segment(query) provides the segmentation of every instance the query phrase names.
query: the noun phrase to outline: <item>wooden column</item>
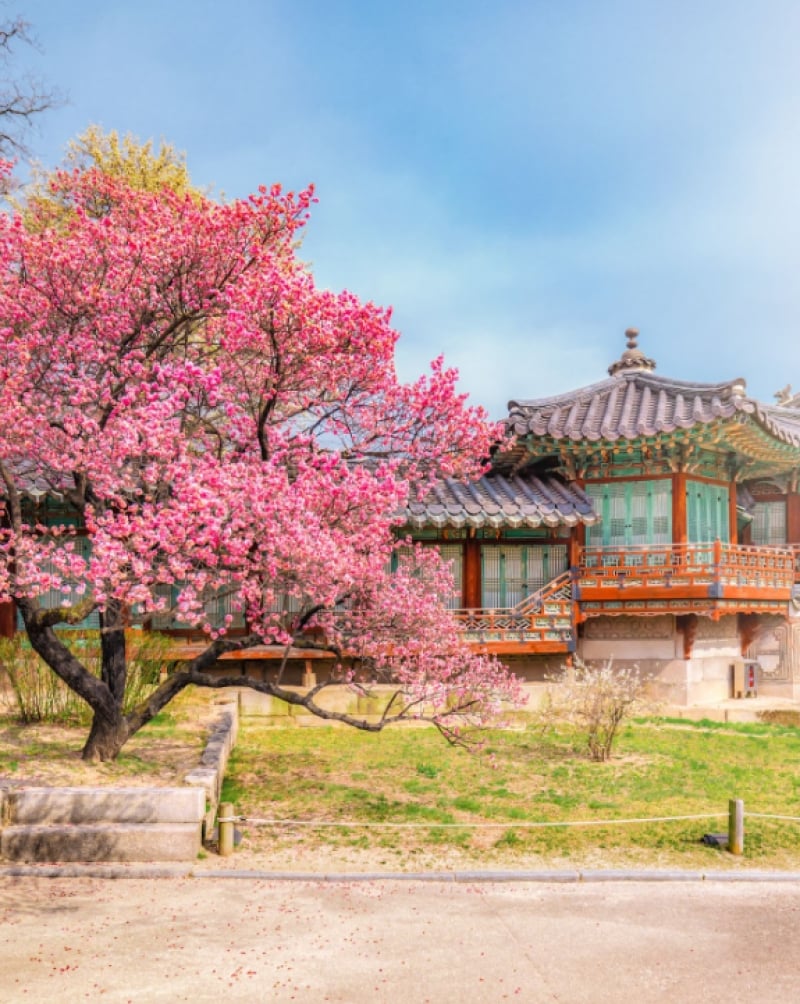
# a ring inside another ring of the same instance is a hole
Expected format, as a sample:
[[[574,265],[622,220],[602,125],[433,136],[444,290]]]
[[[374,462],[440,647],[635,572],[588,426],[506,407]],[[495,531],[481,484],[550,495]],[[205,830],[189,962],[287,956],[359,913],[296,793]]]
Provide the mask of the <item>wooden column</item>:
[[[465,540],[464,551],[463,578],[463,605],[467,608],[479,608],[481,604],[481,576],[480,543],[476,538],[472,537]]]
[[[729,486],[729,540],[732,545],[738,543],[737,497],[736,486],[736,482],[731,482]]]
[[[0,637],[9,638],[14,636],[16,628],[16,613],[14,603],[11,601],[0,603]]]
[[[786,521],[787,543],[794,544],[800,544],[800,493],[796,492],[789,492],[786,497]]]
[[[740,644],[740,654],[745,657],[749,648],[756,639],[760,622],[760,618],[758,614],[739,613],[737,616],[737,626]]]
[[[683,637],[683,658],[687,660],[691,658],[697,630],[698,618],[696,614],[687,614],[676,616],[676,624]]]
[[[672,538],[674,544],[686,544],[688,540],[688,528],[686,498],[687,478],[685,472],[679,472],[672,475]]]
[[[579,522],[576,526],[572,527],[570,534],[568,553],[568,560],[570,568],[578,566],[581,552],[586,547],[586,537],[587,531],[585,523]],[[574,484],[581,489],[585,491],[585,479],[581,477],[575,479]]]

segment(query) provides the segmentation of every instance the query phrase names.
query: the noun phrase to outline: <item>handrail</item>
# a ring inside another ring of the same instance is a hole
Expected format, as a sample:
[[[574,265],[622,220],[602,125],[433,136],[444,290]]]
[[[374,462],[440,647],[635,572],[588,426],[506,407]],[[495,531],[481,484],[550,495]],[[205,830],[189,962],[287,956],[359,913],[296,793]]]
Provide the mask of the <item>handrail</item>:
[[[581,585],[606,586],[622,586],[634,580],[638,586],[713,585],[788,590],[795,580],[798,550],[790,546],[782,547],[725,543],[717,541],[696,543],[597,547],[585,547],[580,551],[578,572]]]
[[[560,592],[570,587],[571,579],[571,572],[567,570],[556,577],[535,592],[524,598],[512,609],[519,614],[525,614],[531,612],[538,612],[543,606],[546,601]]]
[[[459,609],[452,611],[464,635],[477,637],[478,642],[494,641],[561,644],[567,646],[574,636],[574,621],[571,591],[571,574],[567,570],[513,607]]]

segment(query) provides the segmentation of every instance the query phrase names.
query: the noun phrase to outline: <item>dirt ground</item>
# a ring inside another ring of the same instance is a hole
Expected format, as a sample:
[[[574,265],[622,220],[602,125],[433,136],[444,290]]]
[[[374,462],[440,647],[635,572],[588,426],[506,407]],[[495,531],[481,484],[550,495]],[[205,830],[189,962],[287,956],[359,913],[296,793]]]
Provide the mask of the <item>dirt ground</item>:
[[[620,1000],[714,1004],[788,1004],[797,1000],[797,961],[791,948],[800,937],[797,882],[656,882],[506,883],[261,881],[242,879],[0,879],[0,1000],[13,1004],[22,1001],[194,1002],[237,1001],[360,1004],[438,1004],[443,1001],[480,1004],[509,1001],[614,1004]]]

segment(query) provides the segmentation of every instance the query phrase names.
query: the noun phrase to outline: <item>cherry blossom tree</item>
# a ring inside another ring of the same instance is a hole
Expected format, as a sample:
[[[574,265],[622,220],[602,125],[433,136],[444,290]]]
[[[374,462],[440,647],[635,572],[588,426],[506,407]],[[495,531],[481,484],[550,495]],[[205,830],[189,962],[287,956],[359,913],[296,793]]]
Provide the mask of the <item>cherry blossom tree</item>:
[[[477,475],[498,431],[455,390],[455,374],[436,359],[429,374],[410,384],[398,382],[393,364],[396,339],[389,312],[350,294],[319,289],[296,253],[298,234],[314,201],[313,192],[284,193],[278,186],[226,204],[165,188],[146,192],[93,168],[53,174],[52,196],[70,211],[54,215],[41,199],[19,215],[0,218],[0,601],[15,601],[32,646],[56,674],[93,709],[84,758],[112,759],[136,731],[188,685],[250,687],[329,718],[374,731],[409,717],[433,722],[452,740],[465,720],[483,723],[503,701],[518,700],[518,682],[493,660],[475,656],[462,644],[440,597],[453,586],[435,552],[410,549],[397,538],[398,517],[411,491],[424,492],[436,477]],[[121,710],[126,678],[126,625],[164,617],[170,612],[205,638],[202,647],[127,715]],[[326,709],[319,693],[333,681],[362,687],[387,680],[393,684],[377,722]],[[285,685],[287,661],[294,645],[316,645],[336,663],[332,678],[303,693]],[[265,680],[209,672],[225,652],[278,645],[282,654]],[[89,673],[63,626],[77,624],[94,611],[100,619],[101,675]],[[32,488],[67,501],[80,525],[44,525],[30,501]]]

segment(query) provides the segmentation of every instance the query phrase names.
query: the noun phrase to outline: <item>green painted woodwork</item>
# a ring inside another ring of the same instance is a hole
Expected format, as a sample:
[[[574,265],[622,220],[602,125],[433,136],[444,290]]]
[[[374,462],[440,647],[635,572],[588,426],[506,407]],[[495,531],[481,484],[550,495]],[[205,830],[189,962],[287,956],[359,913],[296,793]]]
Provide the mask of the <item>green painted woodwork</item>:
[[[601,517],[600,524],[587,527],[586,536],[587,546],[617,547],[654,544],[668,544],[672,542],[672,486],[670,480],[639,480],[586,485],[586,490]]]
[[[713,484],[688,479],[686,487],[687,534],[689,543],[709,542],[719,539],[724,542],[730,541],[729,514],[729,491],[727,486]]]
[[[459,544],[440,544],[439,549],[442,559],[449,563],[454,582],[454,591],[452,595],[445,598],[445,605],[450,609],[459,609],[462,605],[463,573],[463,546]]]
[[[481,547],[481,606],[488,608],[514,607],[526,597],[544,586],[567,568],[567,547],[563,545],[486,544]]]

